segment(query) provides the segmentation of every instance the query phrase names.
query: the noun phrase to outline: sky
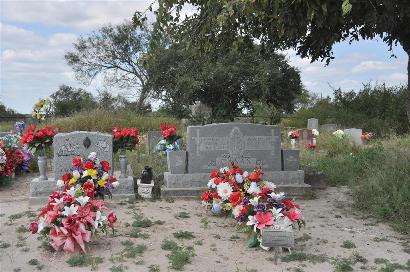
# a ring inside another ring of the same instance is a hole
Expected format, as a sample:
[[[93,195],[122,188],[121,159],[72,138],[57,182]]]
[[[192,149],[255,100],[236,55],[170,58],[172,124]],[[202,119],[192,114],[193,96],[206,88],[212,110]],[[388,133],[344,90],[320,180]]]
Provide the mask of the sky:
[[[1,35],[0,44],[1,54],[0,77],[0,101],[8,107],[22,113],[30,113],[33,105],[40,98],[45,98],[57,90],[60,85],[64,84],[76,87],[81,87],[94,94],[103,88],[101,81],[97,79],[88,86],[84,86],[77,82],[71,69],[65,62],[64,57],[65,52],[73,49],[72,45],[80,35],[86,35],[108,23],[117,24],[130,19],[135,11],[145,11],[152,0],[135,0],[129,1],[115,0],[107,1],[99,0],[93,1],[89,0],[75,1],[51,0],[46,1],[32,0],[0,0],[0,29]],[[323,96],[332,95],[334,89],[340,88],[344,90],[359,90],[364,83],[385,83],[390,86],[407,83],[407,57],[400,45],[395,47],[391,53],[382,41],[373,40],[356,42],[351,45],[347,43],[335,44],[334,49],[335,59],[327,66],[321,62],[310,63],[310,59],[302,59],[291,50],[284,51],[291,65],[297,67],[300,71],[303,84],[310,91]],[[397,58],[390,57],[393,52]],[[122,91],[113,90],[114,94]]]

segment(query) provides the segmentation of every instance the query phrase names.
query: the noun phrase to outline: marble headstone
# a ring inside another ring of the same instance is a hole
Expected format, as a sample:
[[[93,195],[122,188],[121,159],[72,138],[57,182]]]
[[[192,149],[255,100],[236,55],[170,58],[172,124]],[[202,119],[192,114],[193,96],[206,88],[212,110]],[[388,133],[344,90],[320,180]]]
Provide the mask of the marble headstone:
[[[355,145],[362,145],[363,143],[362,138],[361,140],[362,134],[362,129],[351,128],[349,129],[345,129],[344,132],[346,136],[348,136]]]
[[[298,130],[299,136],[299,140],[298,138],[300,148],[305,148],[303,147],[307,144],[311,144],[312,143],[313,133],[312,135],[312,130],[310,129],[303,128]]]
[[[100,161],[107,160],[113,168],[113,144],[112,135],[95,132],[74,131],[76,132],[64,133],[58,133],[54,138],[53,147],[54,145],[54,170],[55,180],[58,180],[64,173],[72,171],[72,158],[79,156],[86,159],[91,152],[96,152]]]
[[[288,149],[284,149],[283,151],[282,149],[282,170],[285,171],[295,171],[299,170],[299,150]]]
[[[146,135],[147,135],[146,143],[147,147],[147,153],[150,154],[154,152],[155,152],[156,145],[157,145],[159,141],[163,138],[162,135],[162,131],[148,131]]]
[[[281,171],[281,139],[279,126],[270,126],[255,124],[229,123],[211,124],[203,126],[190,126],[187,130],[188,173],[208,173],[212,170],[226,166],[230,166],[231,161],[236,161],[237,165],[243,169],[250,170],[260,166],[265,171]]]
[[[310,118],[309,120],[308,118],[307,127],[309,129],[314,129],[319,130],[319,120],[315,118]]]

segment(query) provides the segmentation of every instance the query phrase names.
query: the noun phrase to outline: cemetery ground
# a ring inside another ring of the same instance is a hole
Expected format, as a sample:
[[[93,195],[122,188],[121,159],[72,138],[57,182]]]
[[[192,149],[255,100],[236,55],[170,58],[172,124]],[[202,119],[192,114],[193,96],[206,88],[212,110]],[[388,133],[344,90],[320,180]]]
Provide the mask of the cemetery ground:
[[[296,232],[296,248],[290,253],[284,252],[275,256],[274,252],[246,246],[246,234],[236,231],[236,222],[232,218],[215,216],[202,207],[200,199],[169,199],[146,201],[132,201],[116,199],[108,200],[109,207],[115,210],[119,219],[113,235],[95,237],[88,247],[88,255],[55,253],[37,239],[38,235],[31,235],[26,228],[42,205],[28,205],[28,190],[31,176],[21,176],[9,187],[2,187],[0,193],[1,210],[0,253],[1,271],[88,271],[92,269],[98,271],[171,271],[176,270],[195,271],[410,271],[410,238],[393,230],[387,225],[352,208],[350,189],[346,187],[329,187],[324,190],[315,191],[315,196],[311,199],[297,199],[303,208],[303,213],[306,220],[306,227]]]

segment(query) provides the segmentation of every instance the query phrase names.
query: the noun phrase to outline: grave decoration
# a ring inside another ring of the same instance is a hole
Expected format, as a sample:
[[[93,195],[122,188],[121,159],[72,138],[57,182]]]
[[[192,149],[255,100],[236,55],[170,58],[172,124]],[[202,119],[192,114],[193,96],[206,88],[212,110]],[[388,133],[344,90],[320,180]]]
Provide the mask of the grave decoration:
[[[288,132],[288,137],[290,138],[291,146],[292,148],[296,148],[296,142],[299,137],[299,135],[298,131],[294,130],[292,130]]]
[[[145,166],[143,171],[142,171],[140,179],[137,180],[137,184],[138,188],[137,191],[139,196],[143,198],[152,198],[152,190],[154,186],[153,176],[152,167],[148,166]]]
[[[28,170],[29,164],[31,157],[31,153],[26,149],[19,143],[20,136],[16,134],[10,134],[0,138],[0,147],[1,151],[0,160],[0,182],[3,184],[9,184],[14,173],[20,169],[24,171]]]
[[[172,151],[180,150],[182,146],[182,139],[180,136],[176,135],[176,126],[172,124],[168,125],[167,123],[162,123],[161,126],[162,136],[164,138],[160,140],[157,145],[156,148],[157,151],[162,153],[165,154]]]
[[[26,125],[24,121],[19,121],[15,122],[15,131],[20,135],[22,135],[25,129]]]
[[[337,130],[333,132],[333,135],[337,137],[338,138],[343,138],[345,134],[343,130]]]
[[[91,153],[85,161],[80,157],[74,158],[72,163],[73,167],[73,172],[64,174],[61,180],[57,180],[57,186],[63,187],[63,191],[56,191],[52,193],[48,199],[48,203],[40,212],[37,216],[35,221],[30,224],[29,229],[33,234],[40,233],[46,241],[48,241],[57,252],[62,249],[66,252],[72,253],[78,248],[86,254],[85,244],[91,241],[91,235],[100,232],[107,233],[110,227],[114,232],[114,224],[117,220],[116,215],[106,207],[104,201],[96,199],[105,194],[111,195],[110,190],[118,186],[118,181],[107,173],[111,168],[107,161],[99,161],[95,153]]]
[[[240,227],[248,231],[250,235],[248,246],[253,247],[259,245],[264,248],[261,244],[261,230],[268,228],[291,231],[293,226],[296,225],[300,228],[304,225],[304,221],[300,211],[300,206],[293,203],[290,199],[286,198],[284,192],[275,192],[276,187],[274,183],[263,180],[263,171],[259,168],[250,172],[244,171],[233,163],[231,168],[225,167],[211,173],[207,191],[203,192],[201,197],[204,205],[209,208],[215,214],[230,214],[237,220]]]
[[[48,126],[36,130],[36,125],[31,125],[23,135],[20,140],[20,144],[26,144],[29,150],[34,154],[38,156],[38,166],[40,174],[39,179],[42,180],[48,180],[46,173],[47,167],[47,155],[46,157],[47,152],[52,145],[53,141],[53,138],[57,132],[56,128]]]
[[[319,135],[319,131],[316,129],[312,129],[312,144],[315,145],[317,144],[317,138]]]
[[[374,134],[370,132],[364,132],[361,137],[361,141],[362,139],[363,143],[367,143],[368,141],[374,137]]]
[[[33,118],[38,120],[39,121],[44,121],[49,113],[51,109],[51,107],[50,103],[48,99],[41,99],[36,103],[34,104],[33,109],[32,116]]]
[[[309,150],[315,150],[316,149],[318,145],[315,143],[307,143],[309,144],[305,144],[305,148]]]
[[[120,163],[120,168],[121,172],[120,174],[120,178],[128,178],[127,169],[128,163],[128,159],[126,155],[126,150],[133,150],[139,142],[138,136],[139,132],[137,128],[131,127],[133,128],[121,128],[115,127],[113,130],[113,149],[114,153],[120,151],[119,161]]]

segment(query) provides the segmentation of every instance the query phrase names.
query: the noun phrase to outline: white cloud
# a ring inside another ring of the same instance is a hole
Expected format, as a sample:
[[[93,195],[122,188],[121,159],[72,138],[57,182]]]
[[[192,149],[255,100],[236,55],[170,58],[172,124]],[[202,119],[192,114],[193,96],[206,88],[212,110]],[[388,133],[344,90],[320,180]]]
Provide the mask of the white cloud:
[[[378,71],[393,70],[398,68],[398,65],[381,61],[367,60],[368,61],[363,61],[361,62],[357,65],[352,68],[352,72],[355,73],[361,73],[373,71]]]

